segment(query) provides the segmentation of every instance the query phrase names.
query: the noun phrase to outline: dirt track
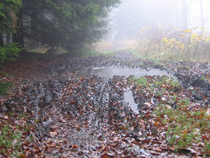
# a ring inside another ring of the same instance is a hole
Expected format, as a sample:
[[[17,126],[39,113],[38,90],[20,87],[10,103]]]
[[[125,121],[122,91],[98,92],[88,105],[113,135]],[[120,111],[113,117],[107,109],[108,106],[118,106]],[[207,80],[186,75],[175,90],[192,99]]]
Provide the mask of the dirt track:
[[[46,67],[42,69],[45,73],[40,81],[36,75],[36,80],[23,80],[17,83],[19,85],[13,91],[13,95],[6,99],[1,99],[1,113],[2,117],[8,110],[13,110],[17,113],[31,114],[32,116],[28,122],[36,127],[35,131],[30,133],[34,136],[34,141],[31,145],[29,150],[25,150],[24,154],[28,157],[35,155],[35,157],[150,157],[165,156],[170,157],[177,156],[188,157],[189,153],[186,155],[178,153],[173,153],[169,146],[167,149],[159,148],[162,137],[158,133],[154,136],[151,136],[155,129],[149,121],[148,113],[152,113],[153,107],[161,101],[157,96],[154,104],[144,104],[150,103],[155,94],[145,92],[139,93],[138,88],[129,82],[130,77],[116,76],[108,79],[86,72],[83,74],[71,70],[77,68],[81,68],[116,65],[120,67],[140,67],[148,70],[152,68],[157,68],[166,70],[180,81],[181,85],[176,89],[170,90],[177,94],[184,90],[183,95],[187,96],[191,102],[207,107],[210,103],[210,85],[208,81],[210,72],[210,64],[168,62],[156,63],[153,61],[136,59],[130,54],[126,52],[120,52],[113,57],[100,57],[76,58]],[[126,88],[131,90],[139,109],[139,114],[134,113],[124,100],[124,92]],[[151,76],[147,78],[154,82],[162,77]],[[190,89],[194,93],[187,93]],[[38,123],[34,124],[35,118]],[[22,147],[27,148],[28,144]]]

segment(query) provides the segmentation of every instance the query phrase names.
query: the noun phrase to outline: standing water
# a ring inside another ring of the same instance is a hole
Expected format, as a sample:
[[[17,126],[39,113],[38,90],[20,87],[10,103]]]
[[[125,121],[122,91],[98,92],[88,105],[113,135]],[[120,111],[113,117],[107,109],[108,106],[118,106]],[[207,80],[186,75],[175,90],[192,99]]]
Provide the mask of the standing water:
[[[133,95],[131,90],[126,90],[124,93],[125,97],[124,95],[124,101],[128,103],[129,107],[131,107],[131,109],[132,109],[134,113],[139,114],[138,105],[135,103]]]
[[[142,68],[134,68],[124,67],[113,66],[109,66],[105,67],[97,67],[91,68],[91,67],[71,69],[66,69],[71,72],[76,72],[80,74],[92,74],[100,76],[108,79],[111,78],[116,75],[117,76],[123,76],[128,77],[132,75],[136,77],[145,76],[149,76],[158,75],[160,76],[167,75],[167,71],[166,70],[154,69],[147,70]],[[131,90],[126,90],[124,93],[124,101],[130,106],[134,113],[139,114],[138,105],[135,103],[133,95]],[[65,70],[61,70],[63,71],[61,72],[67,71]]]
[[[121,68],[123,67],[108,66],[110,67],[96,67],[92,69],[92,73],[106,78],[111,78],[115,75],[120,76],[130,77],[128,76],[132,75],[136,77],[144,76],[149,75],[158,75],[160,76],[168,74],[166,70],[154,69],[152,69],[148,71],[146,69],[138,68],[131,68],[127,67]],[[134,113],[139,114],[138,105],[135,103],[133,95],[131,90],[128,90],[124,91],[124,100],[133,111]]]
[[[111,78],[115,75],[120,76],[130,77],[128,76],[132,75],[136,77],[144,76],[148,75],[152,76],[150,75],[161,75],[159,76],[166,75],[167,73],[167,71],[165,70],[156,69],[152,69],[147,71],[146,69],[139,68],[135,68],[123,67],[125,68],[113,66],[108,66],[110,67],[96,67],[92,69],[92,73],[98,75],[99,75],[106,78]]]

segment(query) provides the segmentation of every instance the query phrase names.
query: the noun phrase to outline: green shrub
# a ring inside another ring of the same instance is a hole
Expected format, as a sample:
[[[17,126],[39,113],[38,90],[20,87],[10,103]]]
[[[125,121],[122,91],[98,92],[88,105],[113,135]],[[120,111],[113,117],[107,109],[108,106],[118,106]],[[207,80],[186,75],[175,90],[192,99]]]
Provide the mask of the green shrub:
[[[12,44],[8,44],[0,47],[0,67],[2,67],[2,64],[8,61],[13,61],[14,59],[15,61],[14,56],[18,56],[18,53],[22,50],[19,46],[19,45],[15,43],[10,43]],[[6,82],[1,81],[0,84],[0,95],[4,95],[8,94],[6,92],[12,85],[12,83]],[[0,71],[0,73],[5,74],[3,75],[8,75],[4,72]]]
[[[8,82],[0,82],[0,95],[7,95],[7,91],[8,91],[11,86],[12,88],[12,83]]]

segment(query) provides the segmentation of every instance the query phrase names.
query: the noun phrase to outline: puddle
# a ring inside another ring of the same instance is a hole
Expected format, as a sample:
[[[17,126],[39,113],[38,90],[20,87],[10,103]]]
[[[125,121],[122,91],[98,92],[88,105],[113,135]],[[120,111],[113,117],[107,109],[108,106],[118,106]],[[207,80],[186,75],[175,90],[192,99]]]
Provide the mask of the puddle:
[[[122,67],[111,66],[109,67],[97,67],[92,69],[92,73],[98,75],[99,75],[106,78],[111,78],[115,75],[129,77],[130,75],[134,75],[136,77],[144,76],[149,75],[158,75],[162,76],[167,74],[167,71],[165,70],[156,69],[152,69],[148,71],[146,69],[138,68],[132,68],[126,67],[122,68]]]
[[[168,74],[166,70],[155,69],[151,69],[147,71],[146,69],[140,68],[119,67],[117,67],[119,66],[109,66],[105,67],[93,67],[95,68],[88,67],[84,68],[80,67],[80,68],[71,69],[61,70],[62,72],[66,71],[75,72],[81,75],[90,74],[97,75],[108,79],[113,77],[114,75],[121,76],[125,76],[126,78],[132,75],[136,77],[144,76],[148,75],[149,76],[157,75],[161,76],[166,75]],[[125,97],[124,100],[131,108],[134,112],[134,113],[139,114],[138,105],[135,103],[133,95],[131,90],[126,90],[124,93]]]
[[[98,75],[102,77],[108,78],[112,78],[114,75],[121,76],[129,77],[130,75],[134,75],[136,77],[144,76],[149,75],[158,75],[160,76],[167,75],[167,71],[165,70],[155,69],[151,69],[147,71],[146,69],[140,68],[119,67],[115,66],[109,66],[107,67],[99,67],[89,68],[91,67],[84,68],[80,67],[82,68],[69,69],[65,69],[57,71],[59,74],[64,72],[67,71],[72,72],[76,72],[82,75],[89,74],[91,73],[92,74]]]
[[[124,100],[126,103],[127,101],[130,108],[131,106],[131,109],[135,112],[133,113],[139,114],[138,105],[135,103],[133,95],[131,90],[128,90],[124,92]]]

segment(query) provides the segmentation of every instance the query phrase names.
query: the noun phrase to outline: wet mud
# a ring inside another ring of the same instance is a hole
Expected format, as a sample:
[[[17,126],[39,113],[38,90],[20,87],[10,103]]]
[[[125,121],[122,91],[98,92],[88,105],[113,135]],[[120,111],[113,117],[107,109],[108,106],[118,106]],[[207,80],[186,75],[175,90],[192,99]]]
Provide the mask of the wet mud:
[[[146,139],[140,140],[149,132],[154,133],[155,128],[143,127],[138,124],[142,121],[140,116],[149,113],[160,101],[160,97],[154,95],[146,92],[141,93],[137,86],[128,83],[129,79],[134,77],[145,76],[153,80],[165,75],[169,75],[177,78],[181,85],[180,89],[173,90],[180,91],[183,89],[191,92],[187,94],[191,101],[204,106],[209,106],[210,102],[210,86],[207,75],[210,75],[210,65],[207,63],[190,63],[168,62],[156,63],[153,61],[147,60],[135,59],[130,53],[126,53],[122,56],[117,54],[113,57],[99,57],[77,58],[66,62],[60,65],[56,65],[47,70],[49,73],[45,80],[23,80],[20,86],[15,89],[15,95],[5,100],[1,107],[1,113],[12,110],[18,113],[30,113],[33,117],[27,122],[36,126],[34,133],[35,141],[39,149],[39,154],[37,157],[98,157],[144,157],[173,156],[173,152],[163,152],[158,155],[149,148],[144,146]],[[29,157],[33,155],[34,151],[28,151],[24,153]]]

